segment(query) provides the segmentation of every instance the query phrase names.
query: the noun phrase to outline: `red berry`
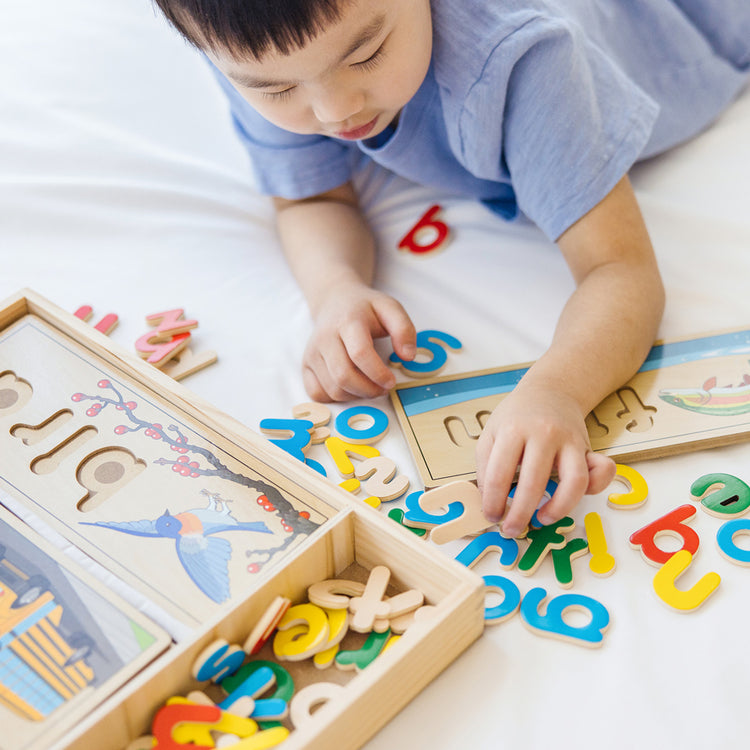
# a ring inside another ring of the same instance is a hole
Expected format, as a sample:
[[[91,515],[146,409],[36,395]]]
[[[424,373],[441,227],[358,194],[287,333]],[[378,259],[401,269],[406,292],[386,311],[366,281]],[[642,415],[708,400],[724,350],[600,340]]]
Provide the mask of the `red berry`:
[[[260,570],[260,565],[256,563],[250,563],[247,567],[247,572],[251,574],[255,574],[259,572]]]
[[[101,388],[106,388],[110,387],[111,384],[109,380],[104,379],[99,381],[98,381],[97,385]]]
[[[303,518],[308,519],[310,518],[310,513],[307,511],[301,511],[300,513],[299,511],[299,516]]]
[[[99,411],[93,408],[90,408],[86,410],[86,414],[91,417],[93,417],[97,415],[98,412]]]
[[[119,435],[123,435],[124,434],[128,431],[127,427],[123,425],[120,425],[114,428],[114,430],[115,434]]]
[[[185,456],[180,456],[177,460],[178,463],[183,464],[187,462],[188,460],[189,459]]]
[[[71,400],[75,402],[79,402],[84,398],[84,394],[80,393],[76,393],[71,396]]]

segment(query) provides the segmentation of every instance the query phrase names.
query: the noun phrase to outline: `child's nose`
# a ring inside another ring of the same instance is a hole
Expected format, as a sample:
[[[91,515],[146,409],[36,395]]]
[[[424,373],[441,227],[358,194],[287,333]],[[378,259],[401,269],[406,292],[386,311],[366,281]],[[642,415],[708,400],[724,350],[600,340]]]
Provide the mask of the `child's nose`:
[[[313,111],[319,122],[327,124],[343,123],[360,112],[363,108],[364,98],[360,92],[337,89],[332,89],[320,95],[313,104]]]

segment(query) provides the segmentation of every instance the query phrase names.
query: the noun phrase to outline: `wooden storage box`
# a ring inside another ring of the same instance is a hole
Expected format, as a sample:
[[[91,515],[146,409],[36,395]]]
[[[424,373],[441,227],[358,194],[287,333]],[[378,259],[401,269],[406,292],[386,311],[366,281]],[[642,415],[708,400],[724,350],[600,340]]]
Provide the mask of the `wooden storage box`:
[[[218,637],[241,645],[259,614],[279,593],[295,601],[304,600],[306,588],[316,581],[337,576],[355,563],[369,569],[380,563],[390,568],[399,587],[421,589],[430,603],[438,605],[434,619],[413,632],[407,631],[401,639],[347,683],[344,695],[318,709],[303,731],[292,733],[283,748],[352,748],[360,746],[394,715],[482,632],[484,599],[481,584],[454,566],[450,559],[433,555],[427,546],[412,544],[371,514],[352,509],[343,512],[319,532],[249,598],[161,658],[104,705],[64,747],[68,750],[118,750],[136,737],[147,734],[155,708],[174,695],[182,695],[201,686],[191,676],[191,666],[203,649]],[[336,666],[319,673],[309,661],[300,664],[301,674],[292,673],[304,683],[307,671],[322,681],[337,680]]]
[[[119,349],[100,334],[32,292],[23,291],[0,309],[0,388],[20,397],[0,400],[0,442],[6,462],[0,471],[0,488],[156,606],[179,641],[118,690],[55,744],[55,748],[120,749],[148,730],[155,711],[168,698],[199,687],[190,674],[194,658],[217,637],[241,644],[269,603],[278,595],[304,601],[306,588],[316,581],[386,565],[396,589],[417,588],[436,609],[433,618],[406,634],[368,668],[348,679],[346,691],[316,712],[303,731],[293,732],[283,747],[359,747],[482,632],[484,599],[481,578],[441,554],[330,482],[128,352]],[[191,568],[181,535],[169,525],[206,512],[223,513],[226,523],[219,531],[241,531],[223,537],[257,539],[259,546],[241,555],[226,541],[210,543],[228,559],[216,582]],[[258,554],[264,564],[249,578],[243,568]],[[194,457],[192,474],[180,473],[188,461]],[[154,571],[137,568],[149,559]],[[332,679],[310,666],[323,682]],[[115,457],[102,465],[102,454]],[[69,405],[57,404],[65,393]],[[167,583],[155,584],[160,574]]]

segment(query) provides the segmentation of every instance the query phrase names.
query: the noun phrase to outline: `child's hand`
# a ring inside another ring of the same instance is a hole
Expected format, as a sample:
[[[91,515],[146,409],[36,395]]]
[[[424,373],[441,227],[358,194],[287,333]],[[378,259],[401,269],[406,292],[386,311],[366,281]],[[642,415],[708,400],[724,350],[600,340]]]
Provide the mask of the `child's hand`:
[[[592,452],[584,421],[585,417],[575,400],[563,392],[521,383],[493,412],[480,437],[477,448],[477,480],[482,494],[483,510],[488,520],[499,521],[503,515],[516,470],[520,464],[518,483],[501,530],[506,536],[513,537],[521,533],[538,507],[553,469],[558,473],[558,488],[539,514],[539,521],[546,525],[568,515],[584,494],[593,494],[603,491],[615,476],[615,465],[611,458]]]
[[[303,356],[303,380],[308,394],[316,401],[342,401],[358,398],[370,398],[381,395],[395,385],[395,377],[392,370],[384,363],[374,347],[374,339],[390,336],[394,350],[403,360],[412,360],[416,355],[416,331],[404,308],[395,299],[364,284],[348,281],[341,283],[330,289],[315,311],[315,328]]]

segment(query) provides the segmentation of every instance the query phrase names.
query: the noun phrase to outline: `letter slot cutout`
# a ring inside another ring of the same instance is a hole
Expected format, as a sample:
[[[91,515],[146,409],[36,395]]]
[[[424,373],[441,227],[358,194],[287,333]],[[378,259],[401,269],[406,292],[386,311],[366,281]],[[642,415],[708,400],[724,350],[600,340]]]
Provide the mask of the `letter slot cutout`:
[[[77,502],[78,511],[88,512],[98,507],[123,486],[140,474],[146,467],[145,461],[137,458],[133,453],[126,449],[117,447],[108,447],[88,455],[78,467],[76,474],[77,481],[89,492]]]

